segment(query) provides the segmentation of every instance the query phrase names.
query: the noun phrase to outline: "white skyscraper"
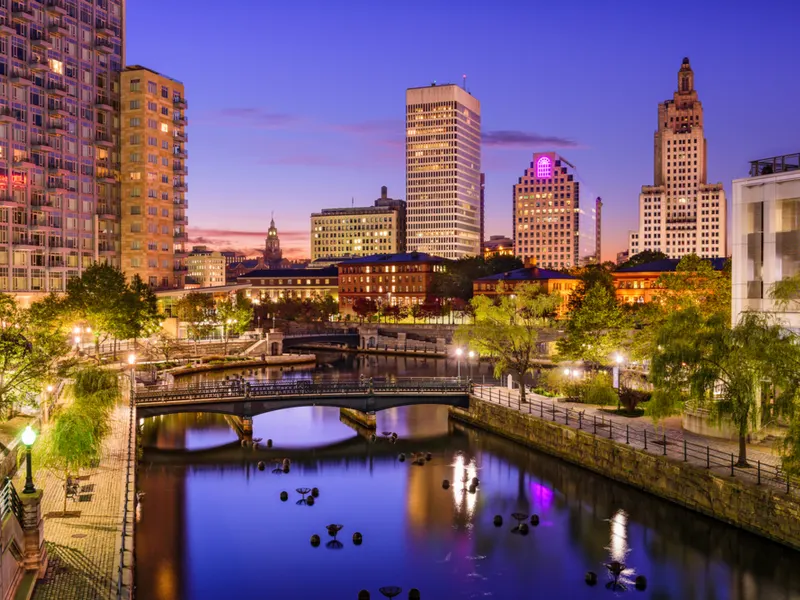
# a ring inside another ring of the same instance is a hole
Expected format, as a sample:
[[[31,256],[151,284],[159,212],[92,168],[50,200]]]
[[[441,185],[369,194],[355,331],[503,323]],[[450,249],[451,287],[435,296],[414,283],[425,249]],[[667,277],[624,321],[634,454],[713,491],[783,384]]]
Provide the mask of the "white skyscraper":
[[[406,154],[407,246],[410,251],[418,251],[452,259],[479,254],[481,250],[481,149],[480,102],[464,89],[454,84],[434,85],[408,89],[406,93]]]
[[[703,120],[703,109],[694,88],[693,73],[688,58],[684,58],[678,74],[678,89],[671,100],[664,101],[658,107],[658,128],[655,134],[654,186],[643,186],[639,199],[639,229],[630,233],[629,242],[630,256],[646,250],[660,251],[675,259],[692,253],[709,258],[726,256],[726,197],[721,183],[707,184],[707,154]]]

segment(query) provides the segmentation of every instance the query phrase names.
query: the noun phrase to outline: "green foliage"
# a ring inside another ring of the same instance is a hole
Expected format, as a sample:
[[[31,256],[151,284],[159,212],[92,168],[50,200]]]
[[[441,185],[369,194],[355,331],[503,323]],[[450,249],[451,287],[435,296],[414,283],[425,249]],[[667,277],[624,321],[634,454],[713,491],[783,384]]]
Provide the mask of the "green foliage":
[[[796,310],[798,299],[800,299],[800,274],[785,278],[780,281],[774,283],[769,291],[770,298],[774,301],[777,308],[784,311],[790,308]]]
[[[554,393],[559,396],[565,396],[571,380],[566,374],[564,374],[561,368],[556,367],[548,370],[545,379],[545,387]]]
[[[596,286],[601,286],[606,289],[611,297],[615,297],[615,289],[611,270],[606,263],[600,265],[596,264],[592,264],[585,267],[574,269],[571,273],[579,278],[579,282],[569,297],[568,307],[570,312],[574,312],[582,306],[589,291]]]
[[[473,325],[463,325],[458,328],[454,338],[457,343],[465,344],[482,356],[491,358],[494,362],[496,376],[512,371],[520,387],[521,400],[525,401],[525,387],[522,383],[525,375],[534,368],[543,355],[539,340],[541,332],[553,324],[553,317],[561,301],[560,294],[544,294],[539,286],[529,284],[518,287],[514,296],[501,296],[494,300],[486,296],[476,296],[471,302],[475,312],[475,321]]]
[[[355,299],[353,306],[353,312],[358,316],[360,321],[366,319],[368,320],[378,312],[378,308],[377,304],[374,300],[360,297]]]
[[[629,322],[613,295],[608,290],[605,285],[599,284],[590,288],[580,306],[569,314],[565,326],[565,336],[557,342],[558,352],[563,358],[581,360],[594,365],[607,364],[614,353],[621,351],[627,343]]]
[[[132,279],[123,295],[122,306],[127,318],[123,319],[119,332],[114,333],[121,339],[137,339],[147,337],[159,329],[162,319],[158,309],[156,296],[149,286],[144,283],[137,273]]]
[[[669,256],[660,251],[646,250],[632,256],[625,262],[617,266],[618,269],[628,268],[662,260],[668,259]]]
[[[236,297],[232,298],[230,296],[217,303],[215,307],[215,317],[216,321],[222,329],[226,352],[227,352],[227,344],[231,334],[240,335],[249,329],[253,319],[253,307],[252,302],[241,293],[237,293]]]
[[[324,296],[316,295],[310,298],[304,298],[282,297],[274,305],[275,314],[277,318],[291,322],[302,322],[306,323],[319,322],[328,322],[333,315],[338,314],[338,303],[328,293]]]
[[[118,374],[113,371],[90,365],[86,365],[74,372],[71,390],[75,403],[82,408],[89,407],[97,407],[107,410],[111,409],[118,401],[121,395]]]
[[[619,402],[619,396],[616,390],[613,388],[611,378],[608,373],[602,372],[598,372],[592,377],[587,379],[582,391],[582,395],[581,399],[584,403],[603,406],[617,405]]]
[[[65,307],[75,318],[89,325],[92,329],[97,343],[111,335],[124,339],[129,330],[129,319],[126,302],[129,291],[124,274],[119,269],[104,263],[94,263],[84,270],[80,276],[70,279],[67,284]]]
[[[663,273],[655,283],[659,290],[657,294],[663,313],[666,315],[689,308],[694,308],[706,317],[719,314],[730,322],[731,316],[731,272],[730,261],[727,261],[725,268],[720,271],[714,269],[711,262],[693,254],[682,257],[674,272]]]
[[[432,284],[432,292],[434,296],[442,300],[453,299],[459,299],[465,302],[469,301],[473,296],[473,282],[479,278],[521,268],[524,266],[520,259],[507,256],[496,256],[486,259],[480,255],[472,257],[466,257],[450,262],[444,272],[437,272],[434,276]]]
[[[214,303],[213,299],[210,295],[198,292],[190,292],[181,298],[175,303],[174,310],[179,321],[186,323],[187,329],[190,337],[196,341],[209,336],[213,331],[215,326],[214,319]]]

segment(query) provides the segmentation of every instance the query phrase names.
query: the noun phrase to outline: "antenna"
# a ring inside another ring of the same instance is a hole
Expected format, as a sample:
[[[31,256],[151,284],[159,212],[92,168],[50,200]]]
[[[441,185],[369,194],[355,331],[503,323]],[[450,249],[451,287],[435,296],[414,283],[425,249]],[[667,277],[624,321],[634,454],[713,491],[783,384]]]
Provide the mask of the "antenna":
[[[351,197],[351,208],[354,207],[354,197]]]
[[[464,74],[462,76],[463,81],[463,85],[462,86],[465,91],[467,90],[466,84],[467,76],[468,75]]]

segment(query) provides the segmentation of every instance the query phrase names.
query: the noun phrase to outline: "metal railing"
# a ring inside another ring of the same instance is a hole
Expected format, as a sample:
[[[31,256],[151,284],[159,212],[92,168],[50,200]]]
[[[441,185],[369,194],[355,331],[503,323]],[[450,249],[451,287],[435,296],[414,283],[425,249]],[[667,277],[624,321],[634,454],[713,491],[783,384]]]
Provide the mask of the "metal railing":
[[[252,382],[235,379],[230,381],[197,383],[184,386],[176,385],[161,385],[134,392],[135,405],[160,403],[215,400],[220,399],[283,399],[295,397],[319,397],[328,395],[341,396],[390,395],[413,393],[420,394],[468,393],[472,388],[472,382],[466,379],[450,378],[415,378],[377,379],[373,378],[353,381],[336,381],[314,382],[307,380],[270,383]]]
[[[132,384],[129,412],[129,424],[125,471],[125,499],[123,505],[122,526],[116,589],[116,600],[133,600],[135,593],[135,558],[133,544],[135,535],[136,473],[136,443],[135,394]],[[125,551],[131,552],[131,559],[128,568],[130,572],[129,580],[125,582]]]
[[[6,476],[3,486],[2,491],[0,491],[0,519],[4,519],[9,513],[13,513],[16,517],[21,527],[25,527],[24,519],[25,513],[24,508],[17,492],[10,478]]]
[[[747,467],[739,466],[737,462],[738,456],[734,453],[708,445],[689,441],[678,432],[623,424],[605,416],[593,414],[587,415],[585,410],[577,410],[567,407],[559,407],[556,402],[543,402],[532,398],[522,404],[516,391],[476,384],[473,393],[479,398],[549,421],[589,432],[593,435],[631,446],[649,453],[677,459],[709,470],[713,470],[760,485],[766,485],[786,492],[800,495],[800,479],[787,474],[781,467],[757,459]]]

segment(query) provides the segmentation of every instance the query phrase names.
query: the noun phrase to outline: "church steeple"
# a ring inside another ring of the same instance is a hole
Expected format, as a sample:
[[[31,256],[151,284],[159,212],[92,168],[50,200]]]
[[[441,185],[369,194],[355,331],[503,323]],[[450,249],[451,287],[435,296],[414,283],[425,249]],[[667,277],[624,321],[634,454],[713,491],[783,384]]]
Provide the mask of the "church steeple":
[[[694,89],[694,77],[692,67],[691,69],[689,58],[685,57],[679,70],[678,75],[678,93],[682,94],[691,93]]]
[[[280,242],[277,228],[275,227],[274,214],[271,217],[270,225],[265,243],[264,262],[274,268],[279,266],[282,259],[282,252],[280,246]]]

